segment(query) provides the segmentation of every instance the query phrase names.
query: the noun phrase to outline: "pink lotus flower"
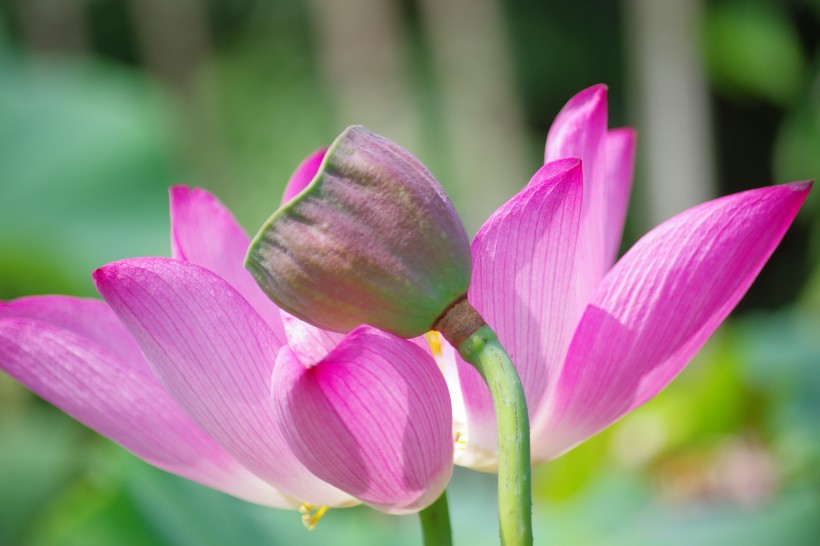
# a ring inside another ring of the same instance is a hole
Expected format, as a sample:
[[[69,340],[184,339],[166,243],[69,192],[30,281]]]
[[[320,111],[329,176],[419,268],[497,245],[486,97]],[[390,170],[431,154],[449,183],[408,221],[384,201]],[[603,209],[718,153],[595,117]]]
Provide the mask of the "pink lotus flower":
[[[514,362],[525,391],[531,425],[532,461],[536,463],[554,458],[603,429],[656,395],[680,372],[740,300],[785,233],[810,190],[812,183],[802,182],[764,188],[724,197],[684,212],[652,230],[615,264],[623,227],[633,171],[635,132],[629,128],[607,130],[606,86],[595,86],[575,95],[558,115],[548,135],[544,165],[534,176],[527,187],[492,215],[472,241],[473,270],[468,298],[498,336]],[[483,379],[434,333],[429,339],[436,359],[448,374],[457,438],[456,463],[477,469],[494,470],[497,464],[497,433],[492,400]],[[285,193],[293,197],[312,181],[321,163],[322,151],[308,159]]]
[[[362,502],[391,514],[422,510],[441,494],[452,472],[453,450],[450,402],[446,384],[433,359],[415,344],[363,325],[346,336],[318,331],[283,313],[263,295],[242,265],[249,240],[227,210],[207,192],[179,187],[171,189],[172,244],[174,258],[141,258],[115,262],[95,271],[93,277],[105,301],[55,296],[31,297],[0,304],[0,367],[37,394],[155,466],[254,503],[283,508],[311,510],[313,506],[347,506]]]
[[[365,326],[344,336],[315,328],[281,312],[266,298],[242,266],[249,240],[222,205],[202,190],[172,190],[172,240],[175,259],[145,258],[112,263],[94,273],[98,288],[110,306],[98,301],[56,297],[26,298],[0,305],[0,366],[38,394],[152,464],[252,502],[285,508],[309,504],[343,506],[361,501],[393,514],[420,509],[436,499],[449,478],[453,459],[451,411],[445,383],[430,354],[444,367],[454,405],[458,463],[483,470],[496,466],[496,432],[492,404],[482,380],[437,335],[406,341]],[[473,268],[469,299],[498,334],[522,377],[531,417],[534,461],[545,461],[571,448],[657,394],[684,366],[738,302],[784,234],[810,189],[809,182],[770,187],[722,198],[685,212],[647,234],[614,267],[632,174],[634,135],[630,129],[606,131],[606,88],[598,86],[578,94],[559,115],[549,134],[546,161],[527,187],[491,217],[472,242]],[[323,156],[319,151],[299,167],[285,192],[286,198],[297,194],[314,177]]]
[[[757,189],[717,199],[685,211],[650,231],[613,266],[620,242],[632,176],[635,138],[632,128],[607,130],[606,87],[597,85],[574,96],[558,115],[548,134],[544,164],[526,188],[492,215],[472,241],[473,271],[468,297],[507,349],[521,377],[531,421],[532,457],[534,464],[554,458],[603,429],[655,396],[680,372],[741,299],[785,233],[810,190],[810,181]],[[496,465],[496,426],[489,392],[475,370],[456,356],[464,405],[464,421],[457,424],[466,448],[457,454],[458,463],[490,470]]]

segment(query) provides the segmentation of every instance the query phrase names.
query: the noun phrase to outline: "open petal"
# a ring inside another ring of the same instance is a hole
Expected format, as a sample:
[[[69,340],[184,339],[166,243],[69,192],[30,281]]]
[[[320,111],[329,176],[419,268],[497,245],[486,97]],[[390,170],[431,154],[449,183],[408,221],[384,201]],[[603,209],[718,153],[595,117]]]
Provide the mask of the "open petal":
[[[104,303],[89,305],[92,300],[73,300],[66,298],[27,298],[2,307],[5,312],[12,306],[25,314],[40,314],[56,301],[55,312],[53,322],[3,316],[0,320],[0,367],[37,395],[58,407],[82,423],[119,444],[147,462],[165,470],[252,502],[277,507],[295,507],[295,503],[249,472],[204,433],[171,398],[144,364],[136,366],[96,340],[97,334],[108,333],[113,340],[128,334]],[[91,309],[88,315],[77,314],[70,322],[71,331],[54,325],[68,318],[61,313],[73,304],[79,314]],[[92,330],[93,336],[84,337],[77,332]],[[83,316],[89,321],[81,325]]]
[[[309,156],[299,164],[289,180],[283,193],[281,203],[285,204],[308,186],[317,173],[327,151],[327,148],[321,148]]]
[[[172,253],[175,258],[196,263],[214,272],[236,288],[270,326],[281,344],[286,341],[278,309],[259,288],[252,276],[243,266],[250,239],[225,206],[204,189],[175,186],[170,191]]]
[[[323,360],[314,366],[307,368],[288,347],[280,351],[273,380],[272,394],[277,407],[277,416],[291,445],[303,463],[316,475],[377,509],[391,513],[418,511],[433,502],[443,491],[452,472],[453,456],[452,418],[449,397],[444,379],[433,359],[415,344],[366,326],[352,331],[341,344]]]
[[[626,127],[608,131],[605,141],[606,165],[606,224],[604,228],[605,246],[605,265],[608,270],[615,262],[621,242],[631,189],[634,170],[636,134],[634,129]]]
[[[108,305],[99,299],[83,298],[55,295],[25,297],[7,302],[0,302],[0,318],[28,319],[49,324],[61,329],[71,332],[96,344],[105,349],[142,374],[153,375],[147,362],[142,355],[141,349],[128,331]]]
[[[472,244],[473,272],[468,299],[495,331],[512,358],[523,384],[531,419],[542,411],[542,404],[557,376],[572,333],[572,325],[567,319],[571,298],[576,244],[582,204],[581,162],[575,158],[549,163],[536,173],[528,187],[493,214],[476,236]],[[466,408],[468,433],[467,450],[458,464],[481,467],[481,452],[487,456],[486,464],[494,466],[497,441],[494,411],[488,389],[474,368],[460,360],[459,371]]]
[[[575,309],[578,317],[592,293],[608,269],[605,232],[607,224],[608,192],[606,148],[607,132],[607,88],[603,85],[596,85],[579,93],[570,100],[557,116],[550,129],[547,140],[545,154],[545,162],[572,157],[580,158],[583,166],[583,205],[581,227],[579,232],[574,277]]]
[[[274,419],[270,394],[270,380],[277,351],[281,346],[269,327],[232,286],[212,272],[195,264],[163,258],[141,258],[112,263],[94,272],[94,278],[99,291],[133,334],[160,380],[171,395],[208,434],[252,472],[291,497],[317,505],[335,505],[350,502],[350,498],[312,475],[293,455]]]
[[[740,300],[783,236],[809,191],[811,183],[796,183],[740,193],[709,202],[684,212],[656,228],[639,241],[612,269],[592,299],[574,336],[544,433],[538,439],[544,452],[554,457],[604,428],[625,414],[653,397],[677,375]]]

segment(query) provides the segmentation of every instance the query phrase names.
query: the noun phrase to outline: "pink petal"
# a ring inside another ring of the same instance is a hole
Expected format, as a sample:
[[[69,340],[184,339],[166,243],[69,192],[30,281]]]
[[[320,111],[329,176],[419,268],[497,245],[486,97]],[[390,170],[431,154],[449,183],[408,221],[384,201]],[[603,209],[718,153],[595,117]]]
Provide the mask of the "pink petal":
[[[329,353],[345,338],[344,334],[324,330],[311,325],[295,317],[284,311],[280,311],[286,334],[289,347],[293,350],[304,365],[310,366],[322,360]]]
[[[574,336],[556,394],[549,421],[538,439],[544,452],[555,456],[577,444],[653,397],[679,373],[739,301],[778,244],[810,190],[811,183],[802,182],[744,192],[712,201],[684,212],[656,228],[639,241],[613,268],[595,294]]]
[[[599,84],[586,89],[575,95],[562,109],[556,117],[549,130],[545,152],[545,164],[558,159],[572,157],[579,157],[585,163],[594,162],[600,153],[600,149],[606,132],[607,122],[607,89],[605,85]],[[586,179],[589,167],[585,166],[584,171]]]
[[[538,415],[551,384],[555,382],[572,333],[572,325],[566,319],[571,301],[575,250],[582,205],[581,162],[575,158],[549,163],[536,173],[528,187],[493,214],[476,236],[472,246],[474,268],[468,299],[496,332],[501,342],[510,354],[522,381],[531,419]],[[488,390],[475,370],[461,360],[459,371],[467,414],[468,450],[479,450],[492,455],[487,464],[494,463],[497,440],[494,411]],[[483,466],[478,460],[472,461],[458,461],[473,466]]]
[[[250,243],[249,238],[225,206],[204,189],[175,186],[170,191],[172,253],[175,258],[196,263],[214,272],[236,288],[270,326],[281,343],[286,340],[278,309],[259,288],[251,275],[244,267],[245,255]]]
[[[327,151],[327,148],[321,148],[302,161],[292,175],[284,191],[281,203],[285,204],[307,187],[316,175]]]
[[[374,507],[388,513],[403,513],[417,511],[432,503],[442,492],[452,472],[453,456],[452,420],[450,402],[445,382],[433,359],[413,343],[366,326],[352,331],[338,347],[317,365],[307,369],[290,349],[284,348],[279,353],[273,380],[273,397],[277,406],[277,415],[291,445],[301,460],[314,474]]]
[[[106,344],[98,343],[94,336],[106,332],[119,339],[124,332],[113,313],[102,303],[90,305],[93,300],[76,300],[46,297],[18,300],[3,308],[15,307],[23,314],[37,315],[52,303],[55,310],[51,323],[28,319],[0,318],[0,367],[36,394],[58,407],[82,423],[118,443],[142,459],[160,468],[252,502],[277,507],[294,507],[294,501],[285,497],[249,472],[214,442],[185,415],[148,370],[147,365],[134,366]],[[55,326],[69,317],[60,314],[73,304],[78,314],[68,321],[74,332]],[[91,338],[78,334],[83,330],[93,332]],[[82,325],[83,315],[89,321]]]
[[[268,327],[237,290],[211,271],[191,263],[161,258],[142,258],[115,262],[95,271],[94,278],[100,292],[135,337],[158,377],[171,395],[208,434],[252,472],[291,497],[314,504],[331,505],[350,502],[350,498],[311,475],[293,455],[274,419],[269,393],[274,360],[281,345]]]
[[[148,364],[143,357],[139,346],[125,327],[106,303],[98,299],[82,298],[55,295],[26,297],[8,302],[0,302],[0,318],[30,319],[48,324],[73,333],[104,348],[134,369],[145,375],[153,376]]]
[[[603,85],[596,85],[579,93],[570,100],[557,116],[549,131],[544,158],[547,162],[570,157],[580,158],[583,166],[583,206],[581,224],[578,239],[577,265],[574,274],[575,294],[574,315],[569,320],[577,319],[592,293],[608,269],[605,233],[608,219],[606,154],[607,120],[607,88]]]
[[[606,159],[606,206],[605,245],[605,264],[607,269],[615,263],[620,245],[627,211],[634,170],[636,133],[633,128],[621,128],[611,130],[607,133],[605,141]]]

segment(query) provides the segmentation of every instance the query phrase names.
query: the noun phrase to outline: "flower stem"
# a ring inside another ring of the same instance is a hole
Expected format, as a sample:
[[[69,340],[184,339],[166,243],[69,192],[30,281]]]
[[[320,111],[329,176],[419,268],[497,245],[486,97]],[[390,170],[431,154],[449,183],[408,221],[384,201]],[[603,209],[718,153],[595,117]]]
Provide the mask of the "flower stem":
[[[452,546],[452,536],[448,505],[445,490],[435,502],[420,512],[419,515],[421,521],[423,540],[424,546]]]
[[[493,400],[497,422],[499,444],[498,485],[499,521],[502,546],[531,546],[533,542],[531,515],[531,481],[529,421],[525,398],[520,380],[509,356],[498,340],[494,331],[486,323],[465,339],[457,348],[464,360],[474,366],[488,385]]]

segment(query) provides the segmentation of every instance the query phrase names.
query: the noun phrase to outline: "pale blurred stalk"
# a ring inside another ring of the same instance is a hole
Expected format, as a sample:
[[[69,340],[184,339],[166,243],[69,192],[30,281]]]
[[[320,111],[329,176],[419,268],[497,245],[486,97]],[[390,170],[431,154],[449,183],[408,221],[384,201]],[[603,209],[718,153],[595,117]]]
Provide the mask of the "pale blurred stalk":
[[[420,142],[420,112],[409,87],[408,60],[403,23],[400,16],[398,2],[391,0],[309,0],[319,49],[319,59],[328,94],[334,100],[340,128],[349,125],[360,124],[399,143],[411,152],[419,154]]]
[[[230,174],[226,147],[222,139],[222,126],[218,110],[214,108],[216,89],[212,82],[199,78],[200,70],[211,54],[210,34],[204,4],[196,0],[129,0],[140,51],[143,62],[150,73],[175,95],[177,100],[175,105],[180,113],[183,132],[182,139],[182,152],[189,167],[195,171],[200,184],[216,191],[222,185],[227,186],[233,178]]]
[[[17,4],[21,29],[27,44],[34,52],[41,53],[76,54],[86,52],[88,48],[87,27],[84,10],[86,6],[86,0],[19,0]]]
[[[528,161],[528,144],[524,124],[522,107],[515,88],[510,50],[504,28],[500,3],[496,0],[422,0],[420,4],[426,29],[431,41],[434,66],[442,97],[443,124],[452,180],[457,196],[469,197],[469,207],[461,206],[459,211],[469,232],[475,232],[491,213],[526,184],[537,166]]]
[[[701,0],[626,0],[624,4],[627,44],[633,89],[630,105],[637,118],[640,179],[645,180],[646,218],[652,226],[687,208],[711,199],[715,192],[712,146],[711,120],[708,91],[698,46],[699,27],[702,5]]]

